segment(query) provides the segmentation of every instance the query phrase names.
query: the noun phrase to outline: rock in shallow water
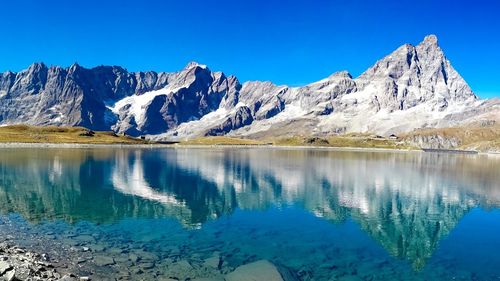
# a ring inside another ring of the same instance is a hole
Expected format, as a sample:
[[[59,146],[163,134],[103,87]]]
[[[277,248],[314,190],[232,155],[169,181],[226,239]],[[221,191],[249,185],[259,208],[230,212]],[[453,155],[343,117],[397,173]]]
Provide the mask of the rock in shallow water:
[[[100,255],[94,257],[94,261],[97,266],[107,266],[115,264],[114,258]]]
[[[0,276],[2,275],[9,270],[13,268],[12,267],[8,262],[4,261],[0,261]]]
[[[16,280],[16,271],[14,270],[10,270],[12,271],[8,271],[3,277],[3,280],[7,281],[11,281]]]
[[[168,277],[173,277],[177,278],[181,280],[188,279],[192,279],[196,276],[196,272],[195,272],[193,267],[192,266],[189,262],[185,260],[182,260],[172,264],[168,267],[168,271],[167,273]]]
[[[259,281],[263,280],[270,281],[285,281],[282,277],[275,265],[270,262],[266,260],[261,260],[249,264],[243,265],[239,267],[234,271],[225,276],[226,281]]]
[[[220,267],[221,261],[220,257],[216,256],[208,258],[204,262],[204,266],[207,267],[216,268],[216,269]]]

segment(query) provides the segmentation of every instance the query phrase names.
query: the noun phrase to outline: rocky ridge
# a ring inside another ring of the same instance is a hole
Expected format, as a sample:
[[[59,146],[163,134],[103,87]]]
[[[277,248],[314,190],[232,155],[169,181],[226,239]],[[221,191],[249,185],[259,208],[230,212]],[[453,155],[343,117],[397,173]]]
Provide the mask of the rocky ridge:
[[[479,99],[451,64],[438,44],[436,36],[430,35],[417,45],[405,44],[376,63],[355,79],[346,71],[337,72],[326,78],[302,87],[279,86],[270,82],[252,81],[241,84],[235,76],[227,76],[221,72],[213,72],[207,66],[192,62],[180,71],[172,73],[158,72],[130,72],[118,66],[103,66],[87,69],[75,64],[67,68],[36,63],[19,73],[7,72],[0,74],[0,125],[23,123],[35,125],[59,125],[82,126],[95,130],[109,130],[134,136],[145,135],[152,139],[180,139],[211,135],[225,135],[258,137],[274,135],[288,135],[305,134],[317,136],[350,132],[367,132],[386,135],[411,131],[418,128],[441,128],[481,121],[494,121],[500,119],[500,101],[495,99],[487,100]]]

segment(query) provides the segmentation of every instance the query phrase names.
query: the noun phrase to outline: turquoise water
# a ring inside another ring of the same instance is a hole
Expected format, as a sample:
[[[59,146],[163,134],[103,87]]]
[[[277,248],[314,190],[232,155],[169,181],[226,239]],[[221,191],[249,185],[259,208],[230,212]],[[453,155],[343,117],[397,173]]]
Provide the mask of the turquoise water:
[[[352,152],[315,150],[255,148],[169,149],[114,149],[110,148],[68,149],[11,148],[0,150],[0,235],[32,249],[48,252],[57,262],[66,263],[76,273],[104,280],[113,278],[153,280],[170,277],[186,280],[202,277],[222,278],[239,266],[265,258],[297,280],[500,280],[500,172],[500,156],[420,153]],[[102,257],[113,257],[112,262],[102,262]],[[215,255],[220,264],[209,265]]]

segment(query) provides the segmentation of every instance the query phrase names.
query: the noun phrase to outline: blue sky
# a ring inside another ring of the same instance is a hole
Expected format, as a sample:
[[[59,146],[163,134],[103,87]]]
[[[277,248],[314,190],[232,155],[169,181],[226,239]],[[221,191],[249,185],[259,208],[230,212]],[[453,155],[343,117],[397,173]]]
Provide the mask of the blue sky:
[[[212,69],[235,75],[242,81],[253,80],[270,80],[278,84],[301,85],[323,78],[336,71],[347,70],[356,76],[382,57],[404,43],[418,44],[427,34],[436,34],[442,47],[454,66],[481,97],[500,96],[500,1],[403,0],[393,1],[354,0],[346,1],[306,0],[302,1],[254,0],[185,0],[181,1],[155,0],[71,0],[7,0],[2,2],[0,11],[1,29],[0,54],[0,71],[19,71],[34,62],[42,61],[49,65],[68,66],[75,62],[87,67],[99,65],[120,65],[132,71],[144,70],[177,71],[191,60],[206,64]]]

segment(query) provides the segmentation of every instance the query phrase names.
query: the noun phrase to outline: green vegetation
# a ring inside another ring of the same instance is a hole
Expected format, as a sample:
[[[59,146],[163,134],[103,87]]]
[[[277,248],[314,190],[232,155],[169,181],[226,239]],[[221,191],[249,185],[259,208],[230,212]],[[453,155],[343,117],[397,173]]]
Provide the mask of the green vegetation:
[[[347,148],[371,148],[394,149],[418,149],[415,147],[410,146],[403,142],[384,138],[379,138],[370,135],[356,134],[347,134],[349,135],[322,137],[305,137],[301,136],[277,138],[269,138],[260,140],[254,139],[237,138],[220,136],[221,137],[203,137],[180,142],[179,145],[265,145],[288,146],[334,147]]]
[[[252,139],[235,138],[229,137],[219,136],[215,136],[213,137],[202,137],[188,140],[180,142],[179,144],[182,145],[264,145],[265,143],[261,141]]]
[[[0,127],[0,143],[59,143],[82,144],[140,144],[147,143],[146,141],[125,136],[119,136],[111,132],[94,132],[82,127],[59,127],[55,126],[39,127],[24,125],[12,125],[8,126]]]
[[[402,149],[406,150],[411,149],[419,149],[409,145],[407,143],[395,140],[379,137],[363,134],[345,134],[347,135],[329,136],[321,138],[319,137],[295,137],[279,138],[272,140],[272,143],[276,145],[293,146],[321,146],[328,147],[351,148],[367,148],[390,149]]]
[[[407,150],[419,148],[411,144],[415,137],[440,137],[444,139],[454,139],[460,145],[452,149],[476,150],[481,151],[500,151],[500,125],[482,126],[476,126],[472,126],[435,129],[421,129],[402,135],[397,139],[386,138],[368,134],[349,134],[319,137],[298,136],[288,137],[260,138],[262,139],[228,137],[224,136],[203,137],[182,141],[178,145],[208,145],[219,146],[230,145],[260,145],[293,146],[327,147],[350,148],[397,149]],[[0,143],[55,143],[78,144],[157,144],[159,143],[126,136],[119,136],[112,132],[94,132],[82,127],[62,127],[52,126],[42,127],[23,125],[0,126]]]

